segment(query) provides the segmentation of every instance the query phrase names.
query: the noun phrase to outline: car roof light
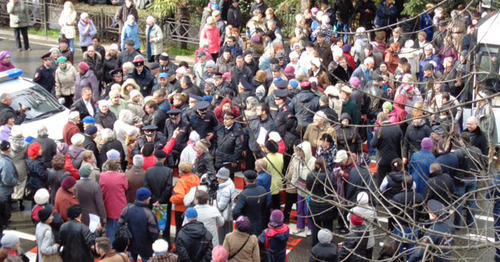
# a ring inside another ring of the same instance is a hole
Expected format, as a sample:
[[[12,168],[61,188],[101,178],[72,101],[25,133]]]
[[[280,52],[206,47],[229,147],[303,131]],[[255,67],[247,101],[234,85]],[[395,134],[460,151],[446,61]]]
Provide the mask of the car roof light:
[[[17,78],[22,75],[23,71],[22,70],[18,68],[14,68],[3,72],[0,72],[0,82],[3,82]]]

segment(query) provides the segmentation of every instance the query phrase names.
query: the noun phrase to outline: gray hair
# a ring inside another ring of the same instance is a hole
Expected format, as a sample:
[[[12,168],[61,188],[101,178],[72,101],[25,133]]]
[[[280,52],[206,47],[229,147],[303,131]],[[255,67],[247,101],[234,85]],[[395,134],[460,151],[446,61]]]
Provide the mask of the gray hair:
[[[41,137],[47,137],[48,135],[48,131],[47,127],[42,125],[42,126],[39,127],[37,131],[38,136]]]
[[[114,131],[108,128],[105,128],[101,130],[101,135],[102,139],[108,141],[112,141],[116,139],[116,136]]]

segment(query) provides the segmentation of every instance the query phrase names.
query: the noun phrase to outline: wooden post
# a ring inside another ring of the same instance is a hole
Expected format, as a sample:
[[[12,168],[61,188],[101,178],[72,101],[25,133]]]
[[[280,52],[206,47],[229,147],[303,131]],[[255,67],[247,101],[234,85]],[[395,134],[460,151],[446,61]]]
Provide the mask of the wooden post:
[[[48,14],[48,10],[46,0],[42,0],[43,12],[42,21],[44,28],[44,33],[46,37],[48,34],[48,20],[49,15]]]

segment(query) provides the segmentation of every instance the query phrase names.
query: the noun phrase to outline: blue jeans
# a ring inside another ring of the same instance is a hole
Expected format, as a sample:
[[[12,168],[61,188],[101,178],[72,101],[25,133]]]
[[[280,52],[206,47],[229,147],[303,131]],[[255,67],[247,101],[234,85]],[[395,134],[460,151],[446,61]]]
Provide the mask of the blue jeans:
[[[74,40],[75,39],[67,39],[68,41],[68,45],[70,49],[74,56],[75,51]]]
[[[337,31],[340,32],[349,32],[349,24],[344,22],[338,22],[338,20],[336,24],[337,28]],[[348,41],[348,39],[349,35],[347,34],[342,34],[343,36],[343,40],[345,45]],[[337,37],[341,34],[336,34],[336,38]]]
[[[113,219],[107,218],[106,221],[106,225],[105,227],[106,231],[106,235],[112,244],[113,242],[116,231],[118,219]]]
[[[368,127],[367,129],[366,127],[367,137],[368,153],[370,157],[376,155],[376,149],[370,145],[372,144],[370,143],[373,138],[373,134],[374,128],[372,127]],[[372,125],[376,122],[374,121],[368,120],[368,125]]]
[[[463,196],[466,194],[471,193],[466,197],[456,206],[456,210],[454,218],[454,226],[461,226],[463,218],[462,212],[464,208],[464,205],[467,206],[466,212],[465,219],[467,226],[471,226],[474,224],[475,220],[474,216],[475,214],[476,203],[475,198],[475,194],[469,192],[476,191],[478,186],[477,183],[477,178],[468,178],[463,180],[465,185],[459,186],[455,185],[455,195],[459,197]]]
[[[398,236],[408,239],[410,241],[414,241],[417,239],[417,235],[413,228],[404,226],[401,230],[400,225],[396,224],[393,233]],[[399,253],[402,253],[406,251],[410,250],[414,248],[414,244],[406,243],[401,243],[400,247],[399,248]],[[409,255],[409,253],[406,254]]]
[[[494,214],[494,222],[495,238],[495,242],[500,242],[500,215]],[[500,247],[496,246],[496,253],[495,260],[496,262],[500,262]]]

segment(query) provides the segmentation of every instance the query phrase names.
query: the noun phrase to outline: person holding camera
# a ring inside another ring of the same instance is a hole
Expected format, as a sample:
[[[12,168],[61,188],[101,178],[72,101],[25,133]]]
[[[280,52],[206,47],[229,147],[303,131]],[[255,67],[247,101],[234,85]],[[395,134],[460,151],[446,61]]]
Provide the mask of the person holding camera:
[[[26,111],[29,110],[27,106],[21,105],[17,111],[15,110],[11,107],[12,101],[12,97],[9,93],[4,93],[0,95],[0,115],[13,114],[15,119],[14,125],[19,125],[25,120],[26,116]]]

